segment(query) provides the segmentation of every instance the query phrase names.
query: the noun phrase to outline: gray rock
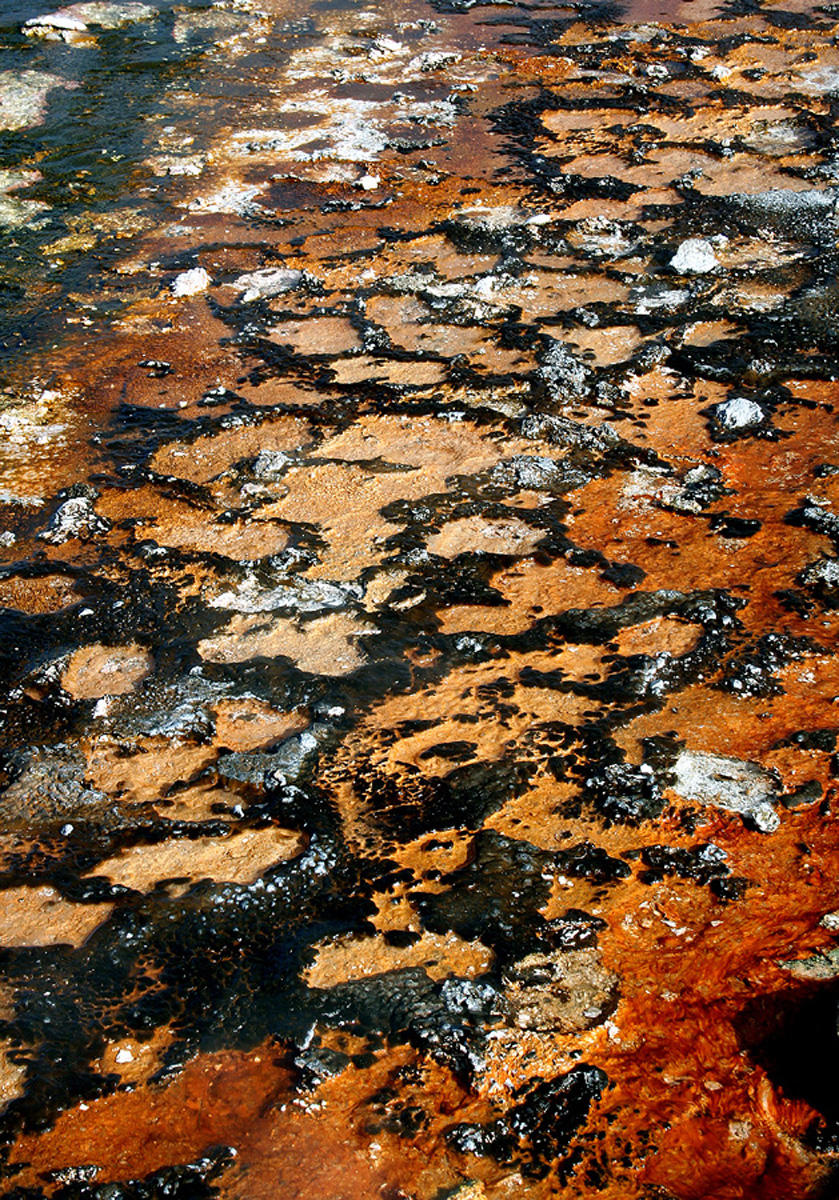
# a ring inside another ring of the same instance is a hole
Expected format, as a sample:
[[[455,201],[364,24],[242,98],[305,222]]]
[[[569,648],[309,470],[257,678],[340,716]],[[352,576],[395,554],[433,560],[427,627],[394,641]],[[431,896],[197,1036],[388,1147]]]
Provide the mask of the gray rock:
[[[18,774],[2,794],[4,820],[10,825],[21,823],[26,827],[46,821],[62,821],[87,817],[109,803],[109,796],[89,786],[85,779],[86,763],[79,751],[64,744],[50,747],[39,747],[20,755]]]
[[[621,439],[615,428],[606,422],[602,422],[596,427],[585,425],[564,417],[547,414],[530,414],[522,421],[521,432],[524,437],[536,440],[545,440],[554,444],[566,446],[576,446],[596,454],[603,454],[613,450],[621,444]]]
[[[683,485],[679,491],[665,497],[665,506],[680,512],[696,514],[700,512],[719,499],[725,491],[720,470],[710,465],[701,464],[688,471],[685,475]]]
[[[139,737],[166,737],[177,739],[194,737],[211,738],[215,728],[211,708],[218,699],[237,696],[236,684],[230,680],[217,681],[204,678],[199,666],[174,682],[161,685],[154,682],[140,693],[116,698],[108,713],[109,729],[113,736],[128,739]]]
[[[360,599],[363,594],[361,585],[350,583],[340,584],[294,577],[273,588],[263,588],[253,576],[247,576],[235,590],[222,593],[211,602],[211,607],[250,614],[275,611],[281,609],[291,609],[299,613],[311,613],[329,609],[343,609],[349,602]]]
[[[821,981],[834,979],[839,977],[839,947],[830,950],[825,953],[818,953],[805,959],[780,961],[778,965],[797,978],[810,981]]]
[[[591,372],[582,360],[564,343],[556,341],[551,344],[542,357],[539,373],[552,397],[561,400],[567,400],[586,395],[591,387]]]
[[[492,471],[492,482],[507,486],[536,491],[563,492],[588,482],[590,476],[582,471],[571,466],[567,462],[543,456],[520,455],[499,464]]]
[[[273,782],[281,786],[298,779],[313,756],[332,735],[332,726],[318,723],[294,737],[287,739],[273,755],[270,771],[270,777]]]
[[[236,279],[235,285],[244,291],[241,298],[244,303],[249,303],[255,300],[269,298],[292,291],[300,287],[304,281],[304,273],[300,270],[281,268],[267,268],[244,274]]]
[[[293,459],[286,452],[274,450],[262,450],[257,457],[253,465],[253,473],[256,478],[261,479],[273,480],[279,478]]]
[[[50,520],[48,528],[39,535],[40,539],[55,544],[60,544],[74,538],[94,536],[106,532],[110,527],[110,522],[97,514],[90,498],[83,496],[70,498],[60,505]]]
[[[839,588],[839,559],[824,557],[806,567],[801,577],[803,582],[813,584],[820,584],[829,588]]]

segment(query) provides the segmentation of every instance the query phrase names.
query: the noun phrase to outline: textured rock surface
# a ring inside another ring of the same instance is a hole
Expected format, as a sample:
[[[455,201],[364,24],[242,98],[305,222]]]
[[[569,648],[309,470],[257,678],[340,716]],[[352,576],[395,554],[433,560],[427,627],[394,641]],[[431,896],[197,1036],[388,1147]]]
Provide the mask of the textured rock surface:
[[[808,0],[645,0],[537,5],[448,0],[383,3],[81,3],[46,12],[28,0],[0,21],[0,358],[0,1191],[14,1200],[291,1200],[827,1200],[839,1193],[836,1011],[839,1000],[839,741],[839,398],[836,323],[838,13]]]

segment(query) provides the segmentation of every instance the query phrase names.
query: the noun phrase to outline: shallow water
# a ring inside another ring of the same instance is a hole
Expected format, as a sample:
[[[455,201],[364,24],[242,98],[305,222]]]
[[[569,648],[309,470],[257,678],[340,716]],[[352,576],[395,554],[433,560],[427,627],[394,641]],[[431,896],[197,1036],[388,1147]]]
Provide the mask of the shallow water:
[[[0,1135],[5,1196],[478,1200],[553,1196],[637,1200],[831,1197],[836,1192],[837,768],[839,482],[836,364],[836,13],[807,3],[472,4],[470,0],[346,5],[235,2],[0,7],[0,237],[3,385],[0,394]]]

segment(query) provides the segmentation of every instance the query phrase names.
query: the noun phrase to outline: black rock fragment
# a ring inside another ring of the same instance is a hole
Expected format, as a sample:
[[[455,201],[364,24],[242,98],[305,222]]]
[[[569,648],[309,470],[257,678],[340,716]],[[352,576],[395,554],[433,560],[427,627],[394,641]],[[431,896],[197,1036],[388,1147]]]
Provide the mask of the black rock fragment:
[[[585,1120],[593,1101],[599,1099],[609,1079],[601,1069],[581,1064],[559,1078],[542,1082],[528,1092],[517,1094],[518,1103],[494,1121],[484,1125],[460,1123],[448,1131],[447,1138],[451,1145],[460,1152],[490,1157],[503,1164],[514,1164],[527,1169],[526,1173],[538,1177],[555,1168],[560,1179],[564,1178],[572,1164],[567,1152],[575,1134]]]

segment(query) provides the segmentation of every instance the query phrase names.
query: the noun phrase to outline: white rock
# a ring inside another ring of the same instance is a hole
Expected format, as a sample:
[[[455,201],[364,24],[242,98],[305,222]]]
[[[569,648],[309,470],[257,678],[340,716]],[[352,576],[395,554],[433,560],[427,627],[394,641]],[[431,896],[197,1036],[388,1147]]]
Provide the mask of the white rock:
[[[374,44],[373,51],[382,54],[396,54],[404,50],[404,44],[390,37],[383,36],[377,39]]]
[[[734,397],[716,406],[715,415],[717,420],[725,429],[736,431],[755,427],[763,423],[766,414],[758,403],[746,397]]]
[[[690,294],[687,290],[670,287],[655,286],[647,289],[639,289],[633,293],[632,297],[635,302],[635,312],[643,316],[662,309],[676,309],[690,298]]]
[[[21,494],[9,489],[0,488],[0,503],[4,504],[15,505],[26,507],[43,507],[45,503],[44,499],[38,496]]]
[[[157,11],[153,6],[134,0],[128,0],[124,3],[112,3],[105,0],[86,0],[58,10],[61,15],[66,15],[83,20],[86,25],[95,25],[108,30],[115,29],[130,23],[152,19]]]
[[[152,19],[156,14],[155,8],[141,2],[110,3],[99,0],[89,0],[58,9],[54,12],[32,18],[26,21],[21,28],[23,35],[72,42],[87,33],[90,25],[104,29],[111,30],[133,22]]]
[[[379,187],[380,182],[380,178],[378,175],[370,174],[366,174],[357,181],[357,186],[366,191],[374,190]]]
[[[834,65],[827,65],[812,68],[802,72],[799,88],[807,94],[822,95],[835,90],[839,84],[839,69]]]
[[[707,240],[695,238],[687,240],[681,244],[669,264],[672,269],[680,274],[704,274],[715,270],[719,264],[711,245]]]
[[[171,282],[171,291],[175,297],[191,297],[204,291],[210,286],[211,278],[207,271],[200,266],[181,273]]]
[[[126,1064],[134,1061],[134,1056],[128,1048],[120,1048],[115,1055],[115,1062],[119,1064]]]
[[[408,66],[408,72],[414,72],[419,71],[424,73],[439,70],[453,65],[461,60],[461,56],[454,51],[426,51],[411,60]]]
[[[246,129],[234,134],[232,139],[248,153],[270,152],[299,161],[312,162],[327,160],[368,164],[374,161],[388,145],[389,137],[381,127],[381,106],[379,102],[351,98],[341,99],[335,98],[319,106],[317,122],[298,128],[266,129]],[[299,112],[311,121],[311,100],[292,97],[282,103],[279,112],[284,117],[295,117]],[[438,124],[448,123],[442,114],[417,111],[422,107],[412,102],[411,115],[418,118],[422,115]]]
[[[234,213],[241,216],[252,216],[259,210],[254,198],[259,194],[260,188],[254,185],[245,185],[232,181],[224,184],[214,192],[208,195],[199,196],[186,205],[189,211],[209,213]]]
[[[85,22],[78,17],[60,11],[29,19],[22,25],[21,32],[26,36],[45,37],[56,36],[60,37],[65,34],[77,34],[84,33],[87,29]]]
[[[254,575],[247,575],[234,590],[223,592],[210,601],[211,607],[249,614],[273,611],[280,608],[289,608],[301,613],[310,613],[328,609],[344,608],[350,600],[360,598],[362,590],[358,584],[347,584],[340,586],[320,580],[310,581],[295,579],[273,588],[264,589]]]
[[[780,820],[773,806],[778,796],[773,776],[758,764],[724,756],[686,750],[681,752],[675,764],[676,779],[673,787],[678,794],[687,799],[737,813],[750,819],[761,832],[770,833],[779,827]]]

